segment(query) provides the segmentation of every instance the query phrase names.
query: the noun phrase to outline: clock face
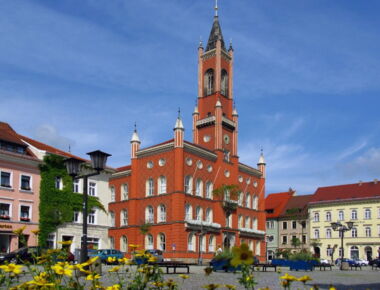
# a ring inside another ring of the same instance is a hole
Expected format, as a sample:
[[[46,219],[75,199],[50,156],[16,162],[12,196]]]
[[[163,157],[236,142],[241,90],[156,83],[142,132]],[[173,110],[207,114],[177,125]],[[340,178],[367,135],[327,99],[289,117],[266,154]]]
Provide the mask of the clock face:
[[[206,143],[210,141],[211,140],[211,136],[209,135],[205,135],[203,138],[204,142],[206,142]]]
[[[230,140],[229,136],[228,135],[224,135],[223,139],[225,144],[229,144]]]

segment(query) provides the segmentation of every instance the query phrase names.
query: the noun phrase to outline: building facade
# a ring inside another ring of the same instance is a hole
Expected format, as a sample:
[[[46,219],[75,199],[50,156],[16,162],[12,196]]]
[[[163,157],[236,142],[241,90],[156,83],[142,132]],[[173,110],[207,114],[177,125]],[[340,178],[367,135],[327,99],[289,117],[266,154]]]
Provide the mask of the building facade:
[[[38,207],[39,201],[39,189],[40,183],[39,166],[40,162],[21,140],[15,131],[6,123],[0,122],[0,174],[1,178],[0,183],[0,252],[10,252],[24,246],[33,246],[37,245],[36,234],[31,231],[38,231],[38,225],[39,211]],[[19,239],[12,231],[24,227],[24,239]]]
[[[279,225],[279,217],[289,200],[294,194],[294,191],[291,190],[287,192],[273,193],[268,195],[265,200],[266,222],[266,246],[267,250],[266,257],[267,255],[267,260],[271,260],[275,258],[276,251],[280,248]]]
[[[279,230],[280,248],[283,249],[292,250],[309,249],[309,236],[308,238],[309,230],[308,207],[308,203],[311,199],[311,195],[298,195],[300,196],[293,195],[288,201],[282,212],[279,217]]]
[[[111,225],[111,219],[108,213],[98,208],[91,208],[88,213],[88,242],[89,248],[98,249],[106,249],[112,247],[111,242],[108,236],[108,230]],[[59,247],[58,242],[71,240],[72,242],[70,249],[73,253],[81,247],[82,227],[82,212],[74,212],[73,221],[58,226],[57,230],[49,235],[48,240],[49,247],[54,248]],[[88,192],[89,196],[98,197],[103,206],[107,208],[108,203],[111,203],[113,194],[109,185],[109,179],[114,170],[109,168],[99,175],[93,176],[88,179]],[[34,154],[42,161],[47,154],[51,154],[66,157],[73,157],[78,159],[82,159],[69,153],[32,139],[28,137],[19,135],[22,140]],[[75,181],[73,191],[79,193],[83,193],[83,180],[80,179]],[[56,181],[56,189],[63,189],[62,179]]]
[[[115,191],[115,202],[110,203],[109,208],[114,227],[108,231],[118,249],[128,252],[128,244],[139,244],[148,249],[155,248],[163,250],[165,259],[198,260],[213,258],[218,245],[226,248],[246,242],[260,259],[265,259],[265,221],[264,202],[265,180],[265,162],[262,154],[257,168],[240,163],[238,155],[238,115],[233,103],[233,48],[226,49],[218,17],[216,14],[206,49],[201,43],[198,49],[198,100],[193,115],[193,142],[184,141],[185,128],[179,115],[174,126],[174,139],[144,149],[140,148],[141,143],[136,129],[131,140],[131,164],[118,169],[110,180],[110,185]]]
[[[339,222],[345,225],[347,221],[354,222],[352,230],[344,233],[343,248],[345,258],[359,258],[369,260],[378,257],[380,246],[380,183],[376,180],[372,182],[361,182],[352,184],[324,187],[318,188],[311,200],[309,204],[310,230],[310,237],[318,242],[313,249],[316,253],[319,253],[321,258],[331,259],[334,251],[334,259],[340,257],[341,249],[341,238],[338,232],[333,230],[331,224],[333,222]]]

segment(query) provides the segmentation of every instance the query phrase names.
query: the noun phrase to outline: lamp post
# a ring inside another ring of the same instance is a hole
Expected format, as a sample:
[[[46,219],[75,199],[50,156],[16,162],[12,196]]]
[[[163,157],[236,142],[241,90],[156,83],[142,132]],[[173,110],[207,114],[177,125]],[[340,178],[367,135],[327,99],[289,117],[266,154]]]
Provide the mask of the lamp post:
[[[338,222],[333,222],[332,224],[331,222],[332,229],[339,232],[341,237],[341,257],[340,270],[342,270],[342,266],[344,255],[343,241],[344,239],[344,232],[351,230],[352,230],[354,224],[353,222],[349,222],[345,223],[348,225],[343,225],[342,223]]]
[[[81,167],[81,165],[84,161],[74,158],[68,158],[64,160],[68,174],[73,178],[73,180],[79,179],[83,179],[83,198],[82,211],[83,215],[82,236],[81,243],[80,262],[83,263],[88,260],[87,234],[87,227],[88,205],[88,178],[92,176],[99,175],[101,171],[103,171],[106,165],[107,158],[112,155],[99,150],[87,153],[91,159],[91,165],[95,172],[87,174],[79,175]]]

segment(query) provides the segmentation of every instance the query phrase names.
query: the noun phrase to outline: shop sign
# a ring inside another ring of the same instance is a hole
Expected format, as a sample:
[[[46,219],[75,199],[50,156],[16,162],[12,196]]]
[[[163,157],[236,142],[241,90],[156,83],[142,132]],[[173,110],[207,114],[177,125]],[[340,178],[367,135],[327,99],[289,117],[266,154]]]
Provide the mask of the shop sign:
[[[12,225],[4,224],[0,224],[0,229],[12,229]]]

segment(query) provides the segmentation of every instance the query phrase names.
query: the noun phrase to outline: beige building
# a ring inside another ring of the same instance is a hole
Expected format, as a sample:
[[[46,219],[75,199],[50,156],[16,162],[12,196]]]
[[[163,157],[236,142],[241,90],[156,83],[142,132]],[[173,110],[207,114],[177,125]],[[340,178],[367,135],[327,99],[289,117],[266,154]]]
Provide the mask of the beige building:
[[[333,250],[335,245],[334,260],[340,256],[341,238],[339,232],[332,230],[331,222],[339,222],[345,225],[349,221],[354,223],[352,230],[346,231],[344,234],[343,246],[345,258],[358,258],[368,260],[372,259],[378,256],[378,250],[380,247],[380,183],[376,181],[370,182],[324,187],[318,188],[310,201],[309,206],[310,237],[319,243],[314,249],[316,253],[319,253],[321,258],[331,259]]]
[[[308,214],[307,205],[311,198],[311,195],[303,195],[297,196],[295,195],[290,198],[282,212],[280,216],[278,221],[279,225],[279,249],[309,249],[309,240],[308,235],[309,229]]]

